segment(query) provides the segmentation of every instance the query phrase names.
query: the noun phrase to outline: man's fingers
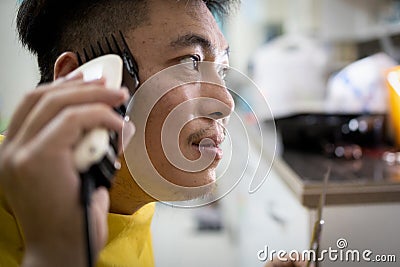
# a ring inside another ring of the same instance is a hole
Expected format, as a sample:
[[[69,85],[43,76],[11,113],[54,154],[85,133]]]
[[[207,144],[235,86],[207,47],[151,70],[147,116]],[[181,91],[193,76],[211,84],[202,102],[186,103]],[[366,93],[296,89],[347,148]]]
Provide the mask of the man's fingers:
[[[64,89],[67,87],[74,87],[83,82],[82,77],[83,79],[83,74],[78,74],[68,79],[63,78],[58,80],[52,83],[42,85],[25,95],[24,99],[20,103],[17,108],[13,116],[10,124],[7,131],[7,139],[10,140],[13,138],[18,131],[25,120],[27,116],[42,96],[51,91],[58,89]]]
[[[107,240],[108,231],[107,222],[107,216],[109,209],[109,194],[106,188],[100,186],[92,195],[91,215],[93,216],[92,222],[94,222],[93,229],[95,233],[96,241],[95,239],[95,244],[97,248],[96,251],[99,251],[105,244]]]
[[[103,214],[105,219],[107,218],[107,214],[109,210],[110,201],[109,198],[109,194],[108,190],[104,187],[99,187],[92,195],[92,200],[95,205],[93,205],[93,208],[97,210],[101,214]]]
[[[103,128],[117,132],[121,136],[123,124],[123,118],[119,115],[108,105],[100,103],[94,103],[92,104],[87,104],[79,106],[71,106],[66,108],[57,115],[37,136],[38,140],[34,141],[39,145],[42,143],[46,143],[55,145],[58,147],[74,147],[88,131],[98,128]]]
[[[36,105],[28,116],[25,123],[21,128],[21,139],[26,141],[34,136],[53,118],[66,107],[69,106],[79,105],[93,103],[103,103],[112,106],[118,106],[127,101],[129,95],[126,90],[110,90],[98,84],[87,83],[85,85],[75,89],[67,90],[58,90],[43,96],[37,105]]]
[[[72,76],[71,74],[73,73],[70,73],[67,75],[63,77],[60,77],[53,81],[54,86],[55,85],[58,85],[66,82],[66,81],[83,80],[84,75],[83,74],[82,72],[76,72],[75,74],[74,72]]]
[[[307,262],[305,261],[293,261],[289,259],[285,260],[279,260],[278,258],[274,258],[274,259],[266,264],[265,267],[305,267],[307,266]],[[315,265],[311,264],[311,267]]]

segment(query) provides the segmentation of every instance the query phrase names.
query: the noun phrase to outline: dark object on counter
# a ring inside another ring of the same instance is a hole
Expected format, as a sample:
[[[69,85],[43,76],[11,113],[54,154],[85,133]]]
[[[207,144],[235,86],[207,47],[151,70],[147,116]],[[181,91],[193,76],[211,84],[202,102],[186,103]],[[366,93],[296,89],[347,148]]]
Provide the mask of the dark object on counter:
[[[365,115],[355,114],[351,115],[319,114],[300,114],[275,120],[278,134],[280,134],[283,145],[283,149],[293,149],[306,152],[319,153],[339,158],[352,159],[357,159],[362,157],[362,148],[377,148],[383,146],[387,146],[390,142],[387,137],[386,132],[386,115]]]
[[[387,151],[383,153],[382,157],[383,161],[387,163],[389,165],[400,165],[400,152],[391,151]]]
[[[197,222],[197,230],[200,231],[221,231],[223,230],[223,226],[221,210],[220,206],[217,204],[213,203],[213,204],[202,207],[198,209],[196,213],[195,218]]]

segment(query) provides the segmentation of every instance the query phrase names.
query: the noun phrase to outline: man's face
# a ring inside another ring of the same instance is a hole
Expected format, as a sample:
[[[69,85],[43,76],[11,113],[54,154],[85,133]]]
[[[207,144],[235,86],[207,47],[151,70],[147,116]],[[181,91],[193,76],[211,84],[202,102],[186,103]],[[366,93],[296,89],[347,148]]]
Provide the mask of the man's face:
[[[222,156],[222,151],[219,145],[224,140],[224,122],[232,111],[234,105],[232,97],[224,87],[205,83],[193,83],[175,87],[167,93],[158,101],[154,104],[146,122],[144,138],[147,152],[152,164],[159,174],[167,180],[177,185],[188,187],[194,187],[209,184],[215,181],[215,169]],[[205,61],[220,64],[228,64],[228,45],[206,5],[201,1],[151,0],[149,4],[149,23],[134,30],[126,35],[129,46],[139,65],[139,75],[142,83],[154,74],[171,66],[182,63],[189,63],[185,68],[191,68],[190,73],[196,72],[197,61]],[[198,159],[201,155],[200,150],[213,156],[211,163],[204,170],[193,172],[175,166],[167,159],[163,148],[164,142],[176,142],[182,154],[177,156],[182,156],[191,161]],[[169,114],[181,103],[185,103],[184,112],[179,113],[180,120],[186,121],[175,139],[161,139],[162,131],[169,131],[173,129],[163,129]],[[199,144],[204,138],[213,141],[203,147]],[[219,69],[214,69],[215,73],[210,74],[217,78]],[[207,100],[204,101],[192,101],[199,98]],[[157,90],[157,88],[145,88],[145,90]],[[145,157],[145,155],[137,155],[137,157]]]

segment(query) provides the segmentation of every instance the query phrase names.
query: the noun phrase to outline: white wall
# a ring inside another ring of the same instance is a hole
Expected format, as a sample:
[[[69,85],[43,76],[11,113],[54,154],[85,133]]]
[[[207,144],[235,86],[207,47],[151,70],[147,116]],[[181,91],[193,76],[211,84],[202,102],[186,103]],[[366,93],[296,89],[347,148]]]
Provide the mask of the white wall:
[[[231,50],[231,66],[238,69],[243,72],[247,73],[247,67],[250,59],[254,54],[255,50],[259,48],[266,40],[266,26],[269,24],[282,24],[283,31],[287,33],[303,33],[307,34],[314,33],[317,29],[317,14],[319,9],[318,0],[242,0],[240,8],[238,12],[229,18],[225,28],[226,36],[230,44]]]
[[[238,12],[229,17],[225,25],[225,34],[231,48],[230,63],[231,66],[245,73],[246,73],[250,57],[252,56],[254,51],[262,44],[265,38],[264,28],[265,14],[266,9],[265,7],[265,3],[259,0],[242,0],[242,3]]]
[[[0,36],[1,36],[0,51],[0,127],[3,127],[5,122],[9,120],[12,113],[18,103],[26,92],[34,87],[39,79],[35,58],[29,55],[27,51],[21,47],[16,34],[16,28],[15,18],[18,5],[16,0],[0,0]]]
[[[393,9],[393,6],[390,6],[391,1],[385,0],[322,0],[320,3],[320,11],[321,15],[320,20],[320,34],[324,39],[333,40],[345,40],[364,39],[374,34],[375,28],[384,22],[383,13],[382,14],[384,7]],[[340,14],[340,18],[339,20],[338,14]]]

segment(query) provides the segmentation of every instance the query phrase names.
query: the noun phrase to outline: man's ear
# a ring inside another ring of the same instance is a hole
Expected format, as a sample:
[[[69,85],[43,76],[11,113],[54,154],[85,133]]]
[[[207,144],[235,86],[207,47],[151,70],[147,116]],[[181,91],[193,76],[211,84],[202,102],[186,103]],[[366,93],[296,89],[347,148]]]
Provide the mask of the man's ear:
[[[59,56],[56,61],[54,67],[54,80],[59,79],[57,78],[63,77],[67,75],[78,67],[79,67],[79,64],[78,59],[76,54],[72,52],[65,52]]]

